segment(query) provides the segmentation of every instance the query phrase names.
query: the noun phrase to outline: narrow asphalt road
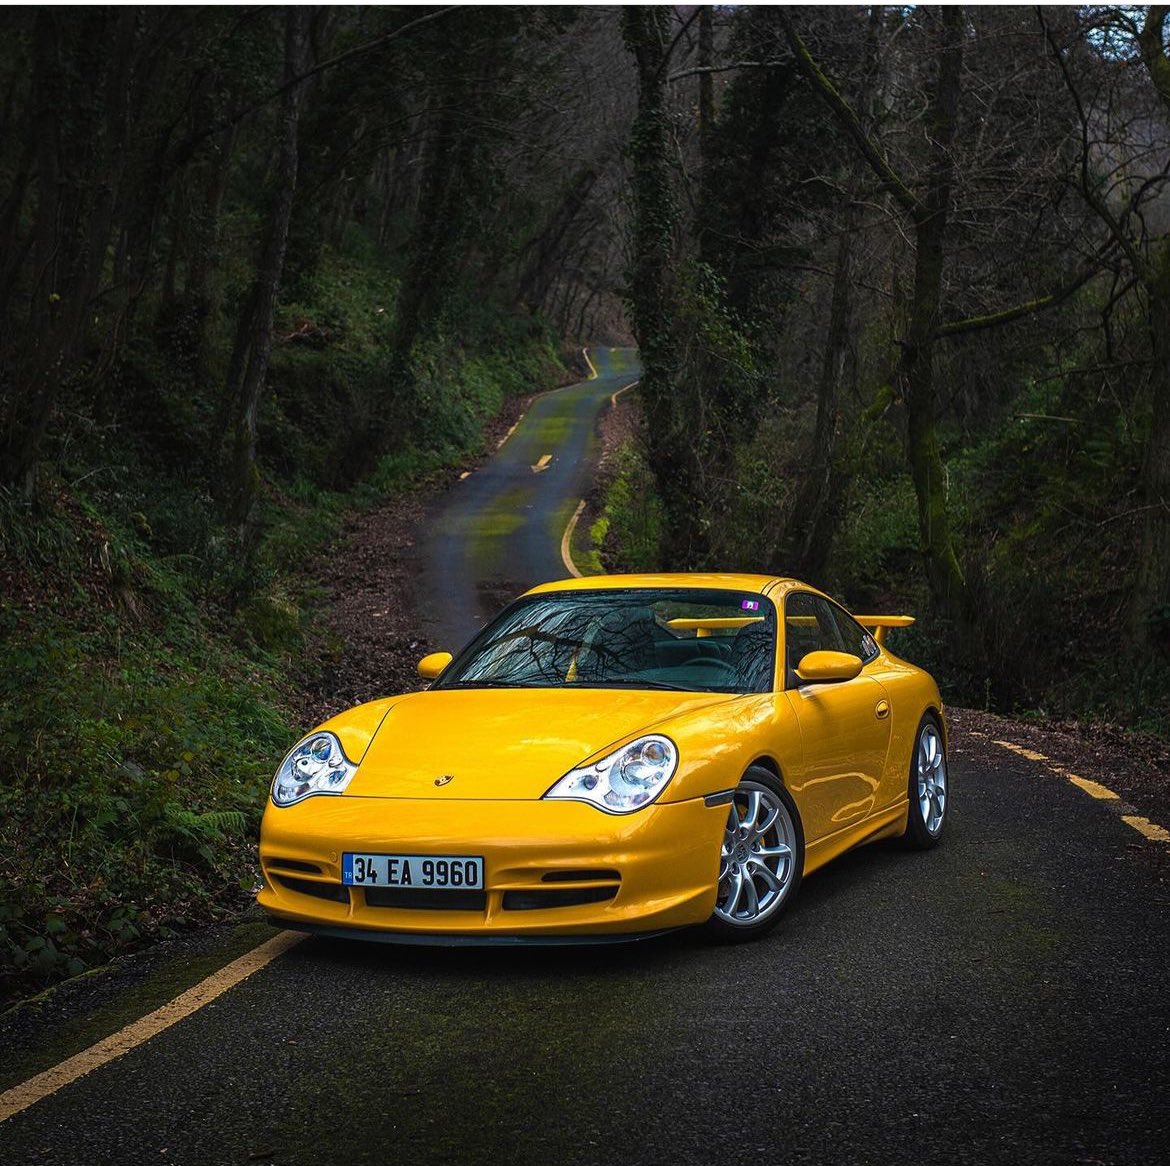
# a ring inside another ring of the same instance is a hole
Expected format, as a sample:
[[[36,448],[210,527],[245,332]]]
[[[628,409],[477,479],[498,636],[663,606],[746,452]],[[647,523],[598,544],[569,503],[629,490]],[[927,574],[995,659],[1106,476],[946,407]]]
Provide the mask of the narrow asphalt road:
[[[635,381],[640,370],[635,349],[590,349],[597,377],[539,396],[489,463],[452,489],[443,507],[434,515],[422,556],[423,567],[416,607],[428,629],[430,641],[453,652],[514,597],[537,583],[563,578],[567,573],[560,551],[562,535],[589,483],[594,460],[598,418],[615,393]]]
[[[1170,896],[1156,850],[1109,809],[1043,766],[959,727],[952,748],[953,817],[943,846],[917,855],[883,845],[861,849],[811,877],[782,927],[757,944],[719,948],[683,933],[644,943],[590,949],[446,950],[309,940],[148,1042],[0,1124],[0,1163],[228,1164],[551,1163],[1141,1163],[1164,1161],[1170,1140]],[[432,545],[436,604],[478,620],[490,591],[461,590],[464,577],[516,589],[557,571],[560,507],[579,496],[582,466],[557,465],[568,447],[587,451],[597,407],[622,376],[561,392],[594,398],[557,431],[517,432],[501,452],[512,470],[491,466],[451,507]],[[466,560],[453,533],[476,509],[510,517],[520,545],[494,533]],[[567,481],[544,499],[518,470],[547,452]],[[26,1024],[0,1030],[0,1064],[53,1035]]]

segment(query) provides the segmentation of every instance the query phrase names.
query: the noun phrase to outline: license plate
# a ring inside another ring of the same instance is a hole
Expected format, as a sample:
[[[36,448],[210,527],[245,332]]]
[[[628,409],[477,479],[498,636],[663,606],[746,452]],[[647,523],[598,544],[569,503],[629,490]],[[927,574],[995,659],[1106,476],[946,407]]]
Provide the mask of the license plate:
[[[403,888],[444,889],[483,889],[483,861],[482,857],[391,855],[344,853],[342,865],[342,883],[346,885]]]

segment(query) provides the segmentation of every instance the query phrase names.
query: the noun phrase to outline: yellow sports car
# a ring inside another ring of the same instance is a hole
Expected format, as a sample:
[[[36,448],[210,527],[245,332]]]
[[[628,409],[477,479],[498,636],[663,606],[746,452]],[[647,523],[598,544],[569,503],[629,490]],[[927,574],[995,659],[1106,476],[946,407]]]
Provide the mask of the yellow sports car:
[[[935,845],[943,832],[948,806],[945,720],[937,686],[928,674],[888,652],[885,631],[913,622],[908,616],[852,616],[825,595],[792,579],[732,574],[662,574],[594,577],[541,585],[516,600],[455,657],[437,652],[418,664],[428,690],[367,703],[335,717],[304,738],[280,764],[262,822],[260,905],[281,925],[343,936],[421,943],[591,942],[636,938],[698,923],[729,940],[753,939],[772,927],[797,894],[802,877],[853,846],[898,836],[917,849]]]

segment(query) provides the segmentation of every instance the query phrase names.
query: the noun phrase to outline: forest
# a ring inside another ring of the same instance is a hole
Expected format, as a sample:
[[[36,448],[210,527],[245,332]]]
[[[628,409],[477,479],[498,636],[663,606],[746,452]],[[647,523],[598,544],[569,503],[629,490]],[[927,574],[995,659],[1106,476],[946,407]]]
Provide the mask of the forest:
[[[0,734],[10,764],[0,787],[0,990],[8,993],[88,971],[118,952],[238,912],[253,881],[255,828],[273,765],[297,734],[303,691],[326,678],[336,647],[321,626],[322,581],[348,515],[409,497],[482,452],[486,427],[512,402],[582,375],[581,345],[637,345],[642,363],[632,429],[597,483],[596,561],[608,569],[748,569],[800,576],[854,606],[916,614],[898,650],[935,673],[950,704],[1170,733],[1170,7],[149,7],[5,8],[0,23]]]

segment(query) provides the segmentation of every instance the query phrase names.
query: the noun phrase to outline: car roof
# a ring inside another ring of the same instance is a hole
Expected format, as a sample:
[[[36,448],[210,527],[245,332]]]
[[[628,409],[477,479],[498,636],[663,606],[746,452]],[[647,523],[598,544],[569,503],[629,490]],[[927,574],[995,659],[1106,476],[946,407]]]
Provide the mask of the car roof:
[[[711,573],[690,572],[686,573],[655,573],[599,575],[571,578],[542,584],[524,593],[528,595],[563,591],[635,588],[695,588],[757,592],[766,594],[775,588],[785,591],[797,586],[805,586],[790,578],[759,574],[739,573]]]

